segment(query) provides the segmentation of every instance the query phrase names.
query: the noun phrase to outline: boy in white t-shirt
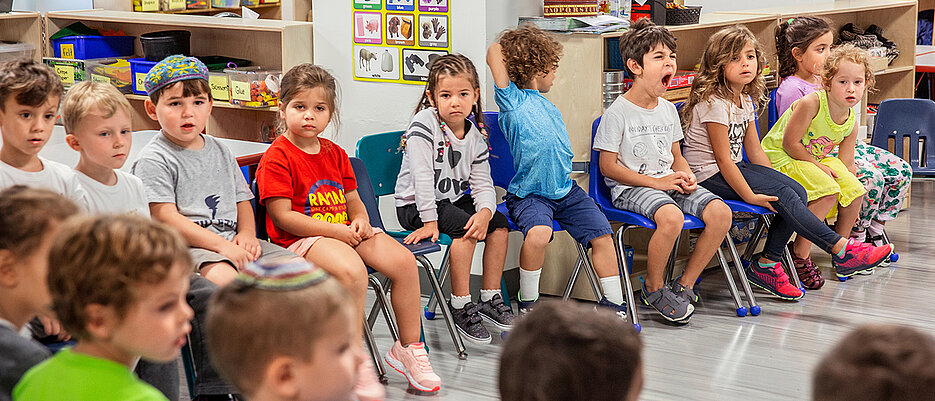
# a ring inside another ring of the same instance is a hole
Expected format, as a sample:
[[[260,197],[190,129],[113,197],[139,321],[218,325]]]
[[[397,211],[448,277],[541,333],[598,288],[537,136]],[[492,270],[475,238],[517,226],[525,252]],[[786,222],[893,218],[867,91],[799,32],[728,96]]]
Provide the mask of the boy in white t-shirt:
[[[86,208],[85,193],[71,169],[64,165],[46,159],[38,155],[50,138],[64,89],[60,78],[46,65],[24,58],[17,58],[0,63],[0,131],[2,138],[0,149],[0,189],[21,185],[50,190],[63,195],[82,208]]]
[[[124,164],[129,154],[132,139],[131,106],[124,96],[111,84],[87,81],[72,86],[63,102],[62,117],[67,135],[65,140],[71,148],[80,153],[80,159],[75,168],[78,180],[87,193],[88,209],[91,213],[106,214],[133,213],[149,217],[149,207],[144,194],[142,181],[137,177],[119,170]]]
[[[657,226],[649,244],[646,279],[640,292],[643,302],[655,308],[667,321],[686,324],[695,309],[691,303],[697,301],[692,286],[727,234],[731,223],[731,211],[717,196],[700,187],[686,160],[681,155],[679,142],[683,137],[678,114],[673,104],[661,98],[676,68],[675,39],[666,29],[655,25],[644,18],[635,23],[620,40],[620,50],[625,59],[628,75],[635,78],[630,90],[616,99],[603,116],[594,139],[593,148],[600,151],[600,168],[611,191],[616,207],[638,213],[653,220]],[[684,221],[684,212],[705,221],[706,228],[698,240],[683,274],[671,283],[664,283],[664,269]]]

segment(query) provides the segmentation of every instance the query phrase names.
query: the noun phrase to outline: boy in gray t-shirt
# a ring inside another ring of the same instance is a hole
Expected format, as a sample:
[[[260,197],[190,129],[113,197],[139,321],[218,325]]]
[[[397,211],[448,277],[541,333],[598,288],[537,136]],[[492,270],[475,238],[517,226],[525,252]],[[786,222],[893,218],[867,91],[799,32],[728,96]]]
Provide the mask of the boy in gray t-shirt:
[[[196,268],[204,277],[222,287],[232,281],[241,267],[259,258],[294,258],[298,256],[278,246],[257,239],[251,201],[253,196],[230,150],[214,138],[202,134],[211,111],[212,103],[205,65],[196,59],[180,56],[170,56],[155,66],[146,76],[145,85],[150,98],[144,103],[147,114],[153,119],[159,121],[162,130],[142,151],[131,171],[143,181],[152,217],[176,228],[188,242]]]

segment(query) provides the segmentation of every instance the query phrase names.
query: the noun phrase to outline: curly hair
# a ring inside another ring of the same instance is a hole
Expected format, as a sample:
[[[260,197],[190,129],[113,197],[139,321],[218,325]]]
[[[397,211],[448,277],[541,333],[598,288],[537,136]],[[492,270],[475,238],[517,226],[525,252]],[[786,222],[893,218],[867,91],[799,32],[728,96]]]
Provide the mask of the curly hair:
[[[669,48],[672,52],[676,52],[676,38],[664,27],[656,25],[647,18],[644,16],[631,25],[630,29],[620,37],[619,46],[619,50],[624,62],[624,66],[628,75],[632,77],[633,73],[627,65],[626,60],[633,59],[639,66],[643,67],[643,56],[653,50],[658,44],[662,44]]]
[[[28,58],[18,58],[0,62],[0,111],[4,110],[7,99],[11,96],[15,96],[16,102],[22,105],[33,107],[41,106],[49,99],[55,97],[60,100],[65,91],[61,80],[49,66],[34,61]]]
[[[833,49],[826,61],[821,74],[822,83],[825,88],[830,88],[832,80],[839,70],[842,62],[850,62],[864,67],[864,76],[867,90],[873,93],[875,84],[875,75],[870,65],[866,51],[851,44],[844,44]]]
[[[470,81],[473,89],[479,89],[479,77],[475,66],[468,58],[460,54],[447,54],[431,61],[428,66],[428,75],[425,90],[415,110],[415,114],[424,109],[433,107],[435,99],[430,99],[429,94],[436,96],[435,91],[435,87],[442,76],[453,76],[462,75]],[[471,111],[477,124],[483,128],[484,122],[480,96],[472,107]]]
[[[510,80],[518,86],[522,86],[529,82],[539,74],[547,73],[557,68],[562,55],[562,46],[541,29],[528,25],[519,28],[502,32],[497,39],[501,46]]]
[[[798,17],[785,21],[778,25],[775,31],[775,36],[779,66],[779,75],[781,79],[794,74],[798,68],[798,64],[793,55],[793,48],[799,48],[802,52],[815,40],[819,37],[829,32],[832,32],[832,28],[829,22],[825,18],[805,16],[806,17]]]
[[[767,64],[763,51],[753,33],[746,27],[741,24],[721,29],[710,38],[703,53],[698,71],[693,82],[689,98],[682,109],[682,123],[685,128],[691,121],[694,106],[703,101],[708,101],[714,96],[724,99],[730,99],[734,95],[725,75],[726,66],[737,56],[747,44],[753,44],[758,64],[755,78],[742,89],[741,94],[750,96],[759,110],[763,110],[763,106],[768,100],[765,81],[761,73]]]

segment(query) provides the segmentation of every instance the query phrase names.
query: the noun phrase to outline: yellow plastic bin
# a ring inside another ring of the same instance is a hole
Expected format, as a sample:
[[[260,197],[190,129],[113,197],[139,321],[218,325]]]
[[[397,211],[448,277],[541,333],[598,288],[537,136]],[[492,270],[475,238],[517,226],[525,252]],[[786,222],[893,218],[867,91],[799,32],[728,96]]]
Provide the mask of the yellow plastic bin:
[[[108,83],[114,86],[122,93],[132,93],[131,69],[131,65],[126,59],[114,58],[106,58],[104,59],[94,59],[85,61],[85,72],[87,80]]]

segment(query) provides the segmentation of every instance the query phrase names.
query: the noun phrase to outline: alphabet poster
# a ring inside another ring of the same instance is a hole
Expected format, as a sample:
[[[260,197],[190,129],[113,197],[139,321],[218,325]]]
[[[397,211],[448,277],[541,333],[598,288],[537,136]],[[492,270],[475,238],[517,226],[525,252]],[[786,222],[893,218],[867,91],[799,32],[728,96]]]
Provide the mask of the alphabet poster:
[[[353,4],[352,22],[353,38],[352,60],[355,80],[377,82],[389,82],[421,85],[427,80],[428,64],[436,58],[449,53],[451,49],[450,16],[449,0],[351,0]]]

